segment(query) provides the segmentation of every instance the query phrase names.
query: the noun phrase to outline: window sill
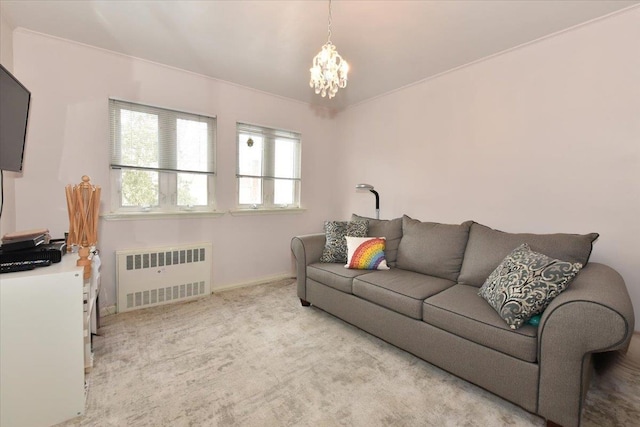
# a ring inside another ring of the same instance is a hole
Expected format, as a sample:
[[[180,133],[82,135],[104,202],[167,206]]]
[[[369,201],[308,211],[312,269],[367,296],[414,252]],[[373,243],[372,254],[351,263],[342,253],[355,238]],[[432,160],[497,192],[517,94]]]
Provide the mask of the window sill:
[[[255,209],[249,208],[247,209],[237,209],[229,210],[230,215],[235,216],[260,215],[287,214],[299,214],[307,211],[303,208],[271,208]]]
[[[131,220],[168,219],[183,219],[206,218],[214,218],[223,216],[226,212],[216,211],[178,211],[176,212],[114,212],[100,215],[103,219],[108,221]]]

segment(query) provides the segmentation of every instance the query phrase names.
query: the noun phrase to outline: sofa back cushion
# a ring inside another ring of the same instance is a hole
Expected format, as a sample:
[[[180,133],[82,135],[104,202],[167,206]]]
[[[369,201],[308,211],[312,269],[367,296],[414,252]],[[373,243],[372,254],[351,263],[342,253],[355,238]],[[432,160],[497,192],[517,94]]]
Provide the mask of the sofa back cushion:
[[[387,263],[390,267],[394,267],[396,264],[398,249],[399,244],[402,237],[402,218],[397,218],[390,220],[382,220],[364,217],[352,214],[351,221],[368,221],[368,237],[384,237],[386,240],[385,256]]]
[[[459,225],[444,224],[418,221],[405,215],[402,219],[402,238],[399,245],[396,266],[403,269],[446,279],[456,281],[459,274],[468,238],[470,226],[473,222],[469,221]]]
[[[555,234],[509,233],[493,229],[477,223],[472,223],[460,274],[458,278],[458,283],[480,287],[506,256],[523,243],[527,243],[533,251],[539,252],[554,258],[573,263],[587,264],[592,250],[592,244],[598,237],[597,232],[584,235],[559,233]]]

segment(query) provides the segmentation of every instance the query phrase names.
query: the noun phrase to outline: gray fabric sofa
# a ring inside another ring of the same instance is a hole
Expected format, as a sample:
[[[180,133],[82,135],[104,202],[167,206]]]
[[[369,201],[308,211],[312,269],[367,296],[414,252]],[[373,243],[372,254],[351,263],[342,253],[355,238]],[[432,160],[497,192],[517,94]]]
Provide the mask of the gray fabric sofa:
[[[457,376],[469,381],[546,419],[548,425],[579,426],[583,403],[588,389],[594,354],[627,349],[634,329],[633,308],[623,279],[615,270],[603,264],[588,262],[593,242],[599,235],[505,233],[471,221],[458,225],[420,222],[406,217],[386,221],[369,219],[368,236],[386,237],[387,271],[346,269],[343,263],[319,263],[325,244],[325,233],[297,236],[292,239],[291,245],[296,261],[298,295],[303,305],[313,305],[427,361]],[[543,312],[538,327],[528,324],[516,329],[510,329],[494,308],[478,295],[479,289],[490,274],[512,250],[522,243],[528,243],[532,249],[558,259],[583,263],[583,267],[564,292],[560,293]]]

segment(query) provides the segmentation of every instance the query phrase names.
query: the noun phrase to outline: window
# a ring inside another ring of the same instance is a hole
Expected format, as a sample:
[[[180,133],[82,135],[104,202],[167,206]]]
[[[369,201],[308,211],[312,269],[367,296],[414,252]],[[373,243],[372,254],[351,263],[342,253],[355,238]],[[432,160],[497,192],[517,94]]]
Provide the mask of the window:
[[[214,207],[215,141],[216,119],[209,117],[115,100],[110,100],[111,169],[113,194],[112,209],[119,212],[136,211],[167,212],[176,211],[211,211]]]
[[[261,127],[242,123],[237,123],[237,162],[238,204],[240,208],[266,209],[275,208],[300,208],[300,157],[301,149],[300,134],[292,132]]]

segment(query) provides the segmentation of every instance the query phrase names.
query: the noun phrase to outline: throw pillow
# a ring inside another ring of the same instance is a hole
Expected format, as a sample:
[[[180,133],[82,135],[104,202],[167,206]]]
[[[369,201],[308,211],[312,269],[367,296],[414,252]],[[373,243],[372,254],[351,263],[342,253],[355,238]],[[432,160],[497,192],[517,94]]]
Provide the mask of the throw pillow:
[[[368,221],[326,221],[324,227],[326,240],[320,260],[320,262],[327,263],[345,263],[347,260],[347,249],[345,236],[366,237],[368,229]]]
[[[385,252],[386,240],[384,237],[378,238],[364,237],[366,238],[346,236],[348,259],[345,267],[350,269],[373,270],[389,270],[385,257]]]
[[[519,328],[533,316],[542,312],[556,296],[566,289],[568,285],[582,267],[582,263],[573,263],[559,260],[531,250],[529,245],[525,243],[513,250],[490,275],[478,292],[498,313],[513,330]]]
[[[536,314],[529,319],[527,323],[530,325],[537,327],[539,325],[541,318],[541,314]]]
[[[394,267],[396,263],[399,244],[402,238],[402,219],[401,217],[389,220],[383,220],[365,217],[360,216],[356,214],[352,214],[351,220],[368,220],[368,236],[373,237],[385,237],[386,240],[385,245],[385,257],[387,262],[390,267]]]

